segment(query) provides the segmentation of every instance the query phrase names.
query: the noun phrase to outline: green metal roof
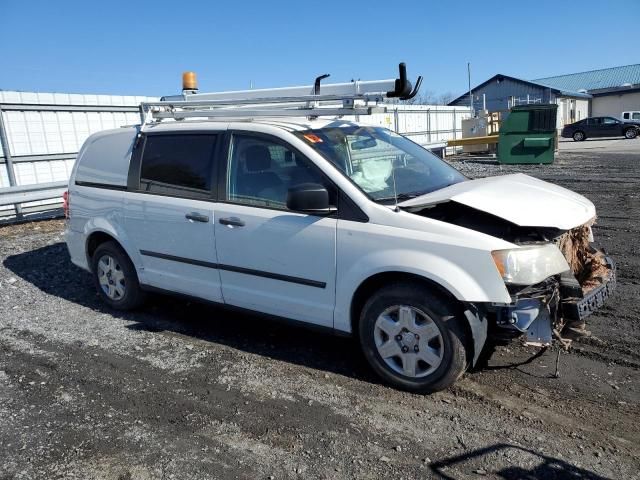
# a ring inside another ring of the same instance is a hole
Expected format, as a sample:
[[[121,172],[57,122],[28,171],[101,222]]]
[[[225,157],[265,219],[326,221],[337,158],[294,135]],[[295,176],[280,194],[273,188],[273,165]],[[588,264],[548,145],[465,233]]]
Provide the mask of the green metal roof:
[[[615,67],[564,75],[536,79],[531,81],[533,82],[546,85],[550,87],[565,91],[571,91],[575,92],[584,90],[588,91],[640,84],[640,64],[634,64],[625,66]]]

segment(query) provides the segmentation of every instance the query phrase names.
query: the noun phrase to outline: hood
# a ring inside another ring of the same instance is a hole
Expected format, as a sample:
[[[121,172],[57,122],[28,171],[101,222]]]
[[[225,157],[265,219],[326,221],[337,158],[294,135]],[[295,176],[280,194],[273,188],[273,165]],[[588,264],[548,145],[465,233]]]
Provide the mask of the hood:
[[[595,208],[592,202],[583,196],[566,189],[524,174],[511,174],[466,181],[399,203],[399,207],[407,208],[433,205],[452,201],[496,216],[522,227],[548,227],[567,230],[583,224],[595,217]]]

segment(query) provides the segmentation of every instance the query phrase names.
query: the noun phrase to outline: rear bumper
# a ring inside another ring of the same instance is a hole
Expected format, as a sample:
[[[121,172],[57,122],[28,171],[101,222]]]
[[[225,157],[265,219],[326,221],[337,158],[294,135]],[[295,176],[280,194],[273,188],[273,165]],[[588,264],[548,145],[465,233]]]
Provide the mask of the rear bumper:
[[[90,271],[90,268],[87,261],[85,246],[86,238],[84,233],[77,232],[71,229],[68,222],[67,223],[64,234],[65,239],[72,263],[85,270]]]
[[[606,301],[614,292],[616,285],[616,267],[615,263],[611,257],[606,256],[605,260],[609,268],[609,276],[605,282],[585,294],[583,298],[577,299],[563,300],[561,303],[563,317],[567,319],[583,321],[587,317],[603,306]]]

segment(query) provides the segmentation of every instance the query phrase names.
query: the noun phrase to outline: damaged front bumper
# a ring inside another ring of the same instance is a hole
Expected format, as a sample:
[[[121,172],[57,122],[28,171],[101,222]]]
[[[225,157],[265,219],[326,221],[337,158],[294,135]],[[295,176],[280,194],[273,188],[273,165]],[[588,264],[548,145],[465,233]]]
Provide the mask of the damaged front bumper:
[[[604,259],[609,270],[609,277],[605,282],[589,291],[580,298],[569,298],[562,301],[562,313],[564,318],[567,319],[582,321],[591,314],[604,305],[605,301],[612,295],[616,285],[616,267],[615,263],[611,257],[605,255]]]
[[[528,287],[513,293],[513,304],[506,306],[495,306],[491,309],[495,319],[494,328],[490,330],[489,336],[496,340],[508,340],[518,337],[524,337],[524,344],[538,346],[549,346],[555,336],[562,340],[562,329],[566,325],[584,324],[584,319],[603,305],[613,292],[616,284],[616,268],[614,260],[602,253],[607,269],[607,275],[600,280],[600,284],[584,291],[571,272],[556,277],[552,277],[539,284]]]

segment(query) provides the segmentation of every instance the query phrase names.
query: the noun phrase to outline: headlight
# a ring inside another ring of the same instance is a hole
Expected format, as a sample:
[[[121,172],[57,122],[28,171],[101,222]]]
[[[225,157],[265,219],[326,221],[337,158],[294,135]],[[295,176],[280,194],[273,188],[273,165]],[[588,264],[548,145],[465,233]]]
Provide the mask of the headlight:
[[[530,285],[538,283],[550,276],[561,273],[570,269],[569,265],[560,250],[553,244],[542,244],[544,245],[528,246],[514,249],[493,251],[492,254],[495,264],[505,283],[520,285]]]

